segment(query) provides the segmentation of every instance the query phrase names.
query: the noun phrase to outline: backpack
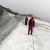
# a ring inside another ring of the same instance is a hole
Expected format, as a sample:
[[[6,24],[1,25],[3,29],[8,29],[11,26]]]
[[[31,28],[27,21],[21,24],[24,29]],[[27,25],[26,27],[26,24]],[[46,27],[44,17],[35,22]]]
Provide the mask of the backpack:
[[[31,27],[34,23],[33,24],[33,19],[31,18],[29,22],[29,24]]]

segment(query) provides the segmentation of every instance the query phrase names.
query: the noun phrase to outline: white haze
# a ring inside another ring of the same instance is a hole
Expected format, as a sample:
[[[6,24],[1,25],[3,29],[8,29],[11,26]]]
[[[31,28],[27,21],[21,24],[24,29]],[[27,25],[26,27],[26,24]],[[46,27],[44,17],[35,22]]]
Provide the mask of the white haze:
[[[11,9],[12,10],[16,12],[19,12],[21,14],[32,14],[38,17],[39,17],[44,20],[49,21],[50,21],[50,0],[0,0],[0,4],[6,7]]]

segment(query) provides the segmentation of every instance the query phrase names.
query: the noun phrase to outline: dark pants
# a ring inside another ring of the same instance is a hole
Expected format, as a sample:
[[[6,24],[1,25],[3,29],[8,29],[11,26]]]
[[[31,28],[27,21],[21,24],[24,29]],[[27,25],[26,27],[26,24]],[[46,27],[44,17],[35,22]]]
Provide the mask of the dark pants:
[[[28,31],[28,36],[30,32],[31,29],[31,34],[32,36],[33,28],[32,26],[29,26]]]
[[[25,25],[27,25],[27,21],[25,21]]]

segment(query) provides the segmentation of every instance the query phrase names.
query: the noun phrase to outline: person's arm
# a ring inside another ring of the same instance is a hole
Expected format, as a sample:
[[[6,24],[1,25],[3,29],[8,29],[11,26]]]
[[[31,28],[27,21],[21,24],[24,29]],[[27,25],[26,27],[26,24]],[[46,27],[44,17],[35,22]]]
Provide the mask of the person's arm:
[[[27,20],[28,22],[28,17]]]
[[[35,26],[35,19],[34,21],[34,28]]]
[[[29,28],[29,23],[30,19],[28,22],[28,26]]]
[[[32,26],[35,27],[35,20],[33,20],[34,25]]]

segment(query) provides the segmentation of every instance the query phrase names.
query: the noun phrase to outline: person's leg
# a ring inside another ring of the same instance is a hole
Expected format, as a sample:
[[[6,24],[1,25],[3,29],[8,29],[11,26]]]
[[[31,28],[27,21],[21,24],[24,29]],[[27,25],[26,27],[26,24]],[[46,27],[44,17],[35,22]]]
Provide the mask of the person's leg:
[[[33,29],[32,25],[31,28],[31,34],[32,36]]]
[[[30,27],[29,25],[28,32],[28,36],[30,32]]]
[[[26,20],[26,24],[27,26],[27,22]]]
[[[25,21],[25,25],[27,25],[27,21]]]

